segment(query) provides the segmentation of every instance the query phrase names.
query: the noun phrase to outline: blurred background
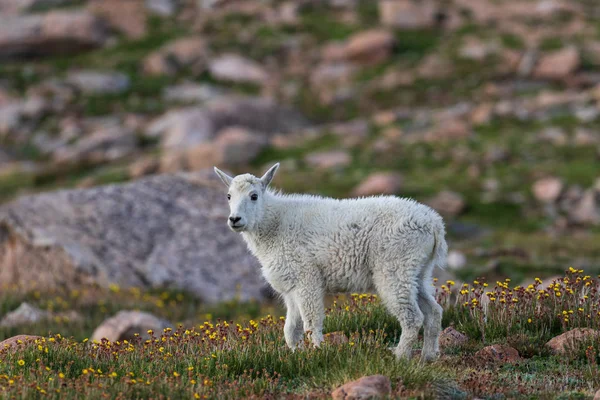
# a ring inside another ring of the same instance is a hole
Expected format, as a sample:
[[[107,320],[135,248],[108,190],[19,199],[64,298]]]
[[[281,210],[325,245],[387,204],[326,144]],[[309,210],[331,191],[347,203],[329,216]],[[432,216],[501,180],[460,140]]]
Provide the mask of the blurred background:
[[[30,305],[20,313],[50,320],[54,331],[79,323],[74,335],[87,336],[95,323],[123,308],[147,309],[177,321],[259,314],[270,293],[240,238],[227,230],[225,190],[211,173],[213,164],[233,174],[243,172],[259,174],[276,161],[283,163],[274,184],[286,191],[341,197],[384,193],[412,197],[437,209],[446,219],[450,246],[449,269],[437,273],[441,280],[471,280],[484,275],[492,282],[509,276],[514,283],[554,276],[571,266],[600,273],[600,4],[594,0],[351,0],[307,1],[247,0],[0,0],[0,287],[0,316]],[[11,322],[0,324],[2,337],[24,331]],[[66,315],[75,308],[80,315]]]

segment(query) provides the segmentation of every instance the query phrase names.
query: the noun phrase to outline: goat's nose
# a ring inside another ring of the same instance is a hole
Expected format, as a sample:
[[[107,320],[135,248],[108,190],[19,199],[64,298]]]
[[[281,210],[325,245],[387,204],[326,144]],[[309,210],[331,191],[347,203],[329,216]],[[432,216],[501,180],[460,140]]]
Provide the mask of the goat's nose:
[[[229,220],[233,223],[235,224],[236,223],[240,221],[241,219],[241,217],[235,217],[231,216],[230,218],[229,216]]]

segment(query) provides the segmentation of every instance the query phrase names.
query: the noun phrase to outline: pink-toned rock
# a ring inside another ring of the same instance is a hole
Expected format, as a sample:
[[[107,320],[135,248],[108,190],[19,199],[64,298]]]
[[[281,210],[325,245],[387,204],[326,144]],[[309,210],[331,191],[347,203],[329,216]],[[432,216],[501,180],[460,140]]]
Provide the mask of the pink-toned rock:
[[[569,46],[542,56],[535,68],[533,72],[534,77],[542,79],[563,79],[570,75],[577,70],[580,64],[580,55],[578,50],[573,46]]]
[[[490,122],[492,118],[494,109],[493,104],[489,103],[483,103],[476,107],[471,113],[470,118],[471,122],[475,125],[482,125],[486,124]]]
[[[391,382],[388,377],[381,375],[374,375],[372,376],[367,376],[345,384],[332,392],[332,398],[335,400],[363,400],[376,398],[387,397],[391,394]]]
[[[509,346],[496,344],[489,346],[485,347],[476,353],[476,356],[485,360],[485,361],[498,362],[513,362],[518,361],[521,359],[517,350]]]
[[[428,0],[415,1],[409,0],[383,0],[378,2],[380,19],[382,24],[401,29],[415,29],[430,28],[436,26],[436,14],[438,10],[435,2]]]
[[[198,73],[204,71],[208,57],[206,43],[201,37],[191,37],[181,38],[167,44],[145,58],[143,64],[143,69],[145,73],[153,75],[173,75],[185,68],[190,68],[193,72]]]
[[[563,181],[559,178],[555,177],[548,177],[536,181],[532,188],[533,193],[536,199],[541,202],[548,203],[553,203],[557,200],[561,193],[564,187]]]
[[[454,69],[453,64],[449,60],[437,53],[433,53],[427,56],[426,56],[417,69],[417,73],[419,77],[430,79],[442,79],[449,76],[453,73]]]
[[[459,346],[467,342],[469,338],[464,334],[456,330],[452,327],[447,327],[449,328],[444,329],[441,334],[439,340],[439,344],[441,348]]]
[[[457,118],[454,118],[442,121],[433,129],[425,133],[424,137],[423,139],[427,142],[433,142],[454,140],[463,139],[469,137],[472,132],[467,122]]]
[[[434,197],[427,202],[427,204],[442,214],[448,216],[455,216],[461,213],[464,209],[466,204],[464,198],[461,194],[454,192],[445,190],[440,192]]]
[[[556,354],[565,354],[570,351],[589,341],[596,341],[600,335],[599,331],[589,328],[576,328],[553,338],[545,344]]]
[[[349,38],[344,48],[344,58],[349,60],[366,64],[375,64],[387,59],[391,53],[395,40],[393,35],[388,31],[380,29],[374,29],[354,34]]]
[[[260,64],[255,61],[236,54],[225,54],[210,61],[209,66],[209,70],[211,74],[215,79],[220,80],[241,83],[245,83],[262,84],[266,82],[268,78],[268,73]]]
[[[124,34],[129,38],[134,39],[138,39],[146,34],[146,19],[147,15],[144,4],[144,0],[91,0],[88,6],[93,13],[100,16],[109,23],[112,28]]]
[[[600,390],[599,390],[597,392],[596,390],[595,396],[594,394],[593,400],[600,400]]]
[[[152,330],[158,335],[162,334],[163,329],[172,326],[172,324],[149,313],[137,311],[120,311],[114,316],[103,321],[100,326],[96,329],[92,335],[91,340],[100,341],[103,339],[107,339],[112,342],[125,339],[130,340],[134,338],[136,333],[145,338],[149,337],[148,330]]]
[[[596,225],[600,224],[600,193],[596,190],[590,189],[585,191],[582,198],[574,204],[569,211],[569,220],[573,223],[583,225]]]
[[[325,342],[330,344],[335,345],[345,344],[349,342],[348,338],[343,332],[339,331],[335,331],[335,332],[326,333],[324,336],[324,340]]]
[[[400,174],[389,172],[383,172],[381,173],[375,173],[370,175],[352,191],[352,195],[357,197],[384,194],[392,195],[398,192],[402,186],[403,180]]]
[[[339,150],[335,150],[331,151],[325,151],[312,153],[308,155],[304,158],[305,162],[312,167],[316,168],[325,169],[334,169],[343,168],[349,165],[352,161],[351,156],[347,152]]]
[[[29,346],[34,344],[35,340],[42,339],[42,337],[33,335],[19,335],[12,337],[0,342],[0,351],[13,347],[22,346]]]

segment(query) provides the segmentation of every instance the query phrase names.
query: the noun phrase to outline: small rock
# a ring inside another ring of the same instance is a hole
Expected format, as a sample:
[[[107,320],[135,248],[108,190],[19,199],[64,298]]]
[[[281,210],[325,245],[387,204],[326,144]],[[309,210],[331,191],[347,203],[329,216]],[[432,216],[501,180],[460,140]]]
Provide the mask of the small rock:
[[[437,23],[437,8],[434,2],[429,0],[414,1],[410,0],[383,0],[378,2],[380,19],[382,24],[401,29],[414,29],[433,28]]]
[[[546,203],[552,203],[556,202],[562,191],[564,187],[564,185],[561,179],[556,177],[548,177],[539,180],[535,182],[532,189],[534,196],[538,201]]]
[[[159,161],[152,157],[146,157],[136,161],[130,165],[128,169],[129,175],[132,179],[136,179],[148,175],[153,174],[159,171],[160,165]]]
[[[153,75],[174,75],[186,68],[197,75],[205,70],[208,53],[206,43],[201,37],[185,37],[169,43],[147,56],[143,62],[143,69],[145,73]]]
[[[197,84],[188,82],[177,85],[167,87],[163,93],[163,97],[166,101],[187,103],[204,102],[212,100],[224,94],[224,91],[218,87],[206,84]]]
[[[376,64],[385,60],[390,56],[392,48],[395,42],[394,36],[390,32],[379,29],[375,29],[357,33],[351,36],[344,47],[343,53],[345,59],[366,64]]]
[[[449,216],[455,216],[461,213],[464,209],[466,205],[464,198],[461,194],[454,192],[445,190],[437,194],[434,198],[430,199],[427,203],[433,208],[442,214]]]
[[[398,193],[404,180],[400,174],[390,172],[384,173],[375,173],[370,175],[352,191],[352,196],[358,197],[384,194],[389,195]]]
[[[491,121],[493,114],[494,109],[493,104],[487,103],[483,103],[475,108],[471,113],[470,118],[471,122],[475,125],[482,125],[487,124]]]
[[[577,128],[573,139],[573,143],[577,146],[586,146],[595,145],[600,143],[600,135],[596,134],[598,133],[584,128]]]
[[[453,74],[454,68],[453,64],[446,58],[441,55],[437,53],[432,53],[425,57],[418,67],[417,72],[418,76],[423,78],[430,79],[442,79],[447,77]]]
[[[26,346],[33,345],[35,341],[42,338],[41,336],[29,335],[18,335],[4,340],[0,342],[0,351],[7,349],[11,347]]]
[[[467,123],[457,118],[452,118],[450,119],[439,122],[436,127],[430,131],[426,132],[423,139],[427,142],[433,142],[464,139],[468,137],[473,133]]]
[[[146,9],[152,13],[163,17],[167,17],[172,16],[176,13],[178,6],[178,2],[175,0],[145,0],[145,5]]]
[[[218,80],[229,81],[239,83],[245,83],[262,84],[267,81],[268,75],[265,69],[258,63],[250,59],[234,54],[225,54],[209,62],[209,70],[212,76]]]
[[[339,331],[335,331],[335,332],[326,333],[324,336],[324,341],[329,344],[336,345],[345,344],[349,342],[348,338],[343,332]]]
[[[391,393],[391,382],[388,377],[381,375],[374,375],[360,378],[360,379],[345,384],[332,392],[332,398],[335,400],[363,400],[384,397],[388,397]]]
[[[466,59],[478,61],[482,61],[489,56],[493,54],[498,50],[499,46],[495,43],[487,43],[483,41],[476,37],[471,36],[466,38],[463,44],[460,48],[458,52],[460,57]]]
[[[304,159],[305,162],[312,167],[316,168],[325,169],[338,169],[346,167],[352,162],[352,158],[347,152],[340,150],[333,150],[331,151],[325,151],[312,153],[306,156]]]
[[[129,89],[130,85],[130,80],[127,75],[117,72],[105,72],[88,70],[84,71],[70,72],[67,77],[67,82],[71,84],[84,93],[89,94],[117,94],[122,93]]]
[[[576,224],[587,225],[596,225],[600,224],[600,193],[592,188],[584,192],[583,196],[579,201],[575,203],[569,211],[569,221]]]
[[[600,332],[590,328],[576,328],[553,338],[545,344],[552,350],[553,353],[563,355],[577,348],[582,344],[588,341],[591,342],[596,341],[600,334]]]
[[[464,334],[456,330],[452,327],[447,327],[449,328],[444,329],[441,334],[439,340],[439,344],[441,348],[460,346],[468,341],[468,337]]]
[[[535,68],[533,72],[534,77],[542,79],[562,79],[570,75],[577,70],[580,64],[580,56],[578,50],[573,46],[569,46],[542,56]]]
[[[600,400],[600,390],[599,390],[597,392],[596,390],[595,396],[594,394],[593,400]]]
[[[517,350],[509,346],[496,344],[496,345],[487,346],[482,349],[475,354],[478,357],[490,362],[513,362],[518,361],[521,359]]]
[[[149,313],[137,311],[121,311],[112,317],[103,321],[99,327],[95,330],[91,338],[92,341],[100,341],[105,338],[112,342],[120,340],[131,340],[135,338],[134,334],[138,333],[143,340],[149,339],[148,329],[154,331],[157,336],[161,335],[164,329],[173,326],[170,322],[159,318]]]
[[[126,1],[120,0],[92,0],[88,2],[88,9],[94,14],[99,16],[114,30],[125,35],[128,39],[139,39],[147,33],[147,13],[142,0],[130,0]]]
[[[459,251],[453,250],[448,253],[447,261],[447,265],[450,269],[454,270],[461,269],[466,265],[467,259],[465,255],[461,252]]]
[[[547,142],[551,143],[556,146],[564,146],[568,143],[568,139],[567,135],[563,129],[559,128],[551,127],[546,128],[537,135],[537,137],[540,141]]]

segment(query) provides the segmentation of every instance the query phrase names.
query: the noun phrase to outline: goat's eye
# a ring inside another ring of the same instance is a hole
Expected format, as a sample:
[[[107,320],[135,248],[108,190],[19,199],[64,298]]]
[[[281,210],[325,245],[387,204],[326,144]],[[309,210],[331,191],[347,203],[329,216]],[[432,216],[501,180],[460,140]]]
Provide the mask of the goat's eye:
[[[231,195],[229,194],[227,194],[227,199],[230,200],[231,199]]]
[[[251,196],[251,200],[254,201],[258,200],[258,195],[256,194],[252,194]]]

